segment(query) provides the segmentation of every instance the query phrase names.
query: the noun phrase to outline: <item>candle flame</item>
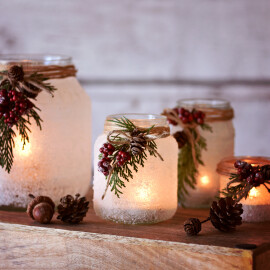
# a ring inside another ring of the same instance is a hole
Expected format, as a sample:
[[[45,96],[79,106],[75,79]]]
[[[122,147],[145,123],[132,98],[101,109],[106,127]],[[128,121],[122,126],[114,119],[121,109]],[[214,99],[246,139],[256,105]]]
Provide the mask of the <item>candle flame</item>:
[[[146,202],[150,200],[149,189],[144,187],[144,188],[139,189],[137,193],[137,198],[138,196],[139,201]]]
[[[204,186],[208,185],[210,181],[209,180],[208,176],[204,176],[202,177],[201,177],[200,181],[203,186]]]
[[[254,198],[258,197],[258,193],[259,193],[257,189],[254,187],[250,190],[249,194],[249,198],[251,199],[255,199]]]
[[[28,156],[31,152],[31,144],[28,142],[25,143],[25,145],[23,145],[23,142],[19,136],[17,136],[15,140],[13,141],[15,141],[15,145],[17,152],[21,156]]]

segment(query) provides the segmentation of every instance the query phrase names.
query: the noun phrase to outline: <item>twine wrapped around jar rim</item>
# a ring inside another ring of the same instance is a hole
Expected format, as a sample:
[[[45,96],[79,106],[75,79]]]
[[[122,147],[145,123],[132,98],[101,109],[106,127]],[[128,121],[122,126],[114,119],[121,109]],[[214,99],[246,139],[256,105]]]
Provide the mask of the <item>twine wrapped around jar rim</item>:
[[[233,119],[234,117],[234,111],[232,108],[226,109],[208,108],[200,108],[205,114],[206,115],[205,120],[207,122],[223,121],[227,121]]]
[[[227,157],[223,159],[218,163],[216,171],[221,175],[230,176],[231,173],[235,173],[236,170],[234,166],[235,161],[239,160],[244,161],[250,163],[255,166],[261,165],[260,166],[266,165],[270,163],[270,158],[268,157],[264,157],[254,156],[256,157],[248,156],[233,156],[231,157]]]
[[[28,62],[25,63],[21,62],[9,62],[9,63],[5,65],[5,69],[9,69],[11,66],[16,65],[21,65],[23,68],[25,74],[27,75],[35,73],[35,72],[43,74],[43,76],[49,79],[58,79],[70,77],[75,77],[77,72],[77,71],[74,65],[66,65],[62,66],[58,65],[34,65]]]

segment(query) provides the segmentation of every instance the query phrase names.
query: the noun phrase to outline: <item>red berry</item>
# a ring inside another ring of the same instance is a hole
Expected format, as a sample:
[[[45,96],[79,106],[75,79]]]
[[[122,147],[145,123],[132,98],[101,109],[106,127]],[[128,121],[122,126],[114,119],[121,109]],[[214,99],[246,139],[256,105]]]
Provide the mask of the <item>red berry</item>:
[[[115,148],[112,144],[108,144],[108,149],[114,151],[115,149]]]
[[[188,118],[189,122],[192,122],[193,120],[193,115],[191,113]]]
[[[201,124],[205,123],[204,122],[203,118],[198,118],[197,121],[197,123],[201,125]]]
[[[179,110],[179,114],[184,115],[185,111],[185,109],[184,108],[180,108]]]
[[[187,124],[189,122],[188,118],[184,117],[181,119],[184,124]]]

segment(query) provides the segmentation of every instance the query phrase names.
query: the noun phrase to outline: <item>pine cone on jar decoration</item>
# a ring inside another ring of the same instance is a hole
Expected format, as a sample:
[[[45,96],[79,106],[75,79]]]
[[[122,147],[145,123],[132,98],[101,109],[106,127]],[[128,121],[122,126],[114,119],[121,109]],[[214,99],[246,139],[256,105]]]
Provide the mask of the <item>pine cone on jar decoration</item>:
[[[180,149],[185,146],[188,141],[188,138],[185,132],[183,131],[178,131],[174,133],[173,136],[176,140],[178,144],[178,148]]]
[[[270,180],[270,165],[265,165],[261,167],[261,171],[263,178],[263,179],[268,180]]]
[[[130,148],[131,152],[133,155],[137,155],[144,151],[146,147],[147,143],[146,138],[145,140],[144,134],[139,132],[139,131],[135,129],[132,133],[132,135],[131,133],[132,139],[130,143]]]
[[[76,224],[82,221],[86,214],[89,208],[89,206],[88,208],[89,203],[84,196],[80,198],[80,194],[76,194],[75,197],[68,195],[65,196],[60,199],[60,205],[58,205],[58,214],[57,218],[66,223]]]
[[[239,204],[234,200],[230,197],[221,198],[217,201],[213,201],[210,210],[210,216],[205,220],[201,222],[197,218],[192,218],[188,220],[184,223],[184,229],[188,235],[197,235],[201,228],[201,224],[210,220],[213,226],[217,229],[223,232],[229,232],[234,230],[237,226],[242,224],[242,219],[241,214],[243,213],[242,204]]]
[[[24,72],[22,67],[15,65],[13,66],[11,66],[8,71],[8,77],[12,82],[16,84],[18,82],[20,82],[24,80]]]

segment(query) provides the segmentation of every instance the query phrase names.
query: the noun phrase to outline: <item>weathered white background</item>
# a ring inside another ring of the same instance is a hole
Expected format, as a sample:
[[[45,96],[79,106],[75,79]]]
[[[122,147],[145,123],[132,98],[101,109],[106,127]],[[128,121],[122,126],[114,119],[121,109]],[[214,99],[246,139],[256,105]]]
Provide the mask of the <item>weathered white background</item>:
[[[44,1],[30,0],[0,0],[0,53],[58,53],[72,55],[79,72],[78,76],[92,100],[93,110],[93,140],[101,132],[105,116],[112,113],[127,112],[161,112],[164,107],[174,106],[177,99],[191,97],[216,97],[230,100],[235,110],[236,144],[236,154],[270,155],[269,130],[270,105],[270,0],[148,0],[48,0]]]

